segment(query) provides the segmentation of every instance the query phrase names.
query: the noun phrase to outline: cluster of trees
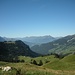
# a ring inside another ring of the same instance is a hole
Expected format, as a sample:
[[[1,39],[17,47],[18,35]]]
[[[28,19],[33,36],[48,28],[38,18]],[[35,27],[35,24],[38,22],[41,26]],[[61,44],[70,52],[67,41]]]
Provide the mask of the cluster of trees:
[[[38,64],[36,60],[32,60],[32,58],[30,63],[35,65],[42,66],[43,64],[42,60],[38,61],[40,62]]]
[[[61,59],[70,54],[75,54],[75,52],[71,53],[68,53],[64,54],[60,53],[60,54],[55,53],[51,53],[50,55],[54,55],[56,59],[57,58]]]

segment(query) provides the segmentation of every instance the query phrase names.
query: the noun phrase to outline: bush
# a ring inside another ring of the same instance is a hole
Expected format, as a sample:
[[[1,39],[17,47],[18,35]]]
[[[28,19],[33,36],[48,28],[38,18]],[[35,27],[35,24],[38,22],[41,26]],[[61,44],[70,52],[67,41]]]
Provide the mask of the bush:
[[[21,73],[21,69],[19,69],[16,71],[16,75],[23,75]]]
[[[37,65],[37,63],[34,59],[32,63],[33,64]]]
[[[20,62],[24,63],[26,61],[22,60]]]
[[[38,66],[42,66],[43,64],[42,60],[41,59],[38,65]]]
[[[45,63],[51,62],[47,60],[46,59]]]

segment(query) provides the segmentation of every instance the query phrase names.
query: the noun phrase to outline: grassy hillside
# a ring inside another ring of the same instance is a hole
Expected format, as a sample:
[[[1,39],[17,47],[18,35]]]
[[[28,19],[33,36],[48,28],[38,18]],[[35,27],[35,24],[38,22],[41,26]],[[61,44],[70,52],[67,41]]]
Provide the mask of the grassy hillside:
[[[75,72],[75,55],[69,55],[60,60],[56,60],[52,62],[48,62],[50,63],[44,65],[44,67],[49,68],[56,70],[74,70]]]
[[[30,63],[32,59],[33,60],[37,60],[36,61],[38,64],[40,60],[42,60],[43,64],[43,65],[47,63],[47,62],[51,62],[56,60],[60,60],[57,58],[56,59],[54,55],[49,55],[51,56],[41,56],[34,58],[22,56],[19,56],[20,61],[21,60],[23,60],[27,63]]]
[[[75,55],[71,54],[65,57],[60,61],[63,61],[69,63],[75,64]]]
[[[20,75],[75,75],[75,55],[69,55],[65,57],[62,59],[55,58],[55,56],[53,55],[49,56],[46,56],[34,58],[27,57],[21,56],[18,58],[21,60],[25,60],[25,62],[19,63],[12,63],[4,62],[0,62],[0,66],[10,66],[16,68],[17,70],[16,72],[16,70],[12,70],[10,73],[10,71],[6,72],[2,72],[0,69],[0,75],[18,75],[17,72],[17,71],[21,71],[20,72]],[[32,59],[37,61],[39,64],[39,60],[42,60],[43,61],[43,65],[41,66],[35,65],[30,63],[30,62]],[[47,59],[49,62],[46,63]]]

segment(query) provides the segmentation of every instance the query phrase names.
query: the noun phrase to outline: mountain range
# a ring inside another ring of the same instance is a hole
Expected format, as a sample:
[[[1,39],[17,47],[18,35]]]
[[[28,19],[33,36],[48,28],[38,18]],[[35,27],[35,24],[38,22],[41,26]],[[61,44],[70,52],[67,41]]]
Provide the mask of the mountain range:
[[[40,44],[50,42],[54,40],[55,40],[55,38],[49,35],[45,36],[35,36],[27,37],[20,39],[23,41],[32,42],[30,43]]]
[[[50,36],[46,36],[32,37],[18,38],[12,38],[0,37],[0,41],[2,42],[3,41],[13,41],[14,42],[19,39],[20,40],[22,40],[25,44],[29,45],[32,51],[37,53],[45,55],[48,54],[55,53],[62,54],[66,54],[75,52],[75,33],[74,35],[70,35],[63,37],[59,38],[55,38]]]
[[[12,41],[21,40],[25,43],[31,47],[35,45],[40,45],[41,44],[50,42],[55,40],[61,37],[56,38],[49,35],[45,35],[47,36],[33,36],[20,38],[11,38],[3,37],[3,39],[5,39],[7,41]]]
[[[6,40],[4,38],[0,36],[0,42],[2,42]]]
[[[68,35],[68,36],[60,38],[60,39],[47,43],[39,45],[34,45],[36,46],[31,47],[31,50],[37,53],[44,54],[49,54],[53,53],[62,54],[72,53],[75,52],[75,35]]]

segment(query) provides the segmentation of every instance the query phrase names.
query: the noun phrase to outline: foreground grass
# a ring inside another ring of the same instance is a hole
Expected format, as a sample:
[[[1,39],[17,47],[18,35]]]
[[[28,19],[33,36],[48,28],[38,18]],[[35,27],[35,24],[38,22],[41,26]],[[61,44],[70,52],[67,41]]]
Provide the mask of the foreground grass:
[[[19,75],[55,75],[55,73],[47,71],[46,70],[45,68],[41,67],[39,67],[35,65],[24,63],[8,63],[10,64],[6,64],[2,66],[9,66],[13,67],[17,69],[17,71],[15,70],[10,71],[6,72],[0,71],[0,75],[18,75],[17,72],[19,70],[21,70]],[[4,61],[3,63],[5,63]]]
[[[16,68],[17,70],[21,70],[20,75],[75,75],[75,71],[71,71],[61,70],[55,70],[47,68],[41,66],[41,67],[29,64],[21,63],[10,63],[5,66],[7,66],[8,65],[12,67],[12,66]],[[16,71],[14,70],[6,72],[4,72],[0,71],[0,75],[18,75]]]
[[[2,72],[0,69],[0,75],[70,75],[75,75],[75,55],[71,55],[67,56],[65,58],[61,59],[56,58],[53,56],[47,56],[35,58],[23,57],[21,55],[20,60],[25,60],[25,62],[23,63],[12,63],[4,62],[0,62],[0,66],[10,66],[15,68],[18,70],[7,71],[9,72]],[[41,60],[42,60],[44,64],[41,66],[33,65],[35,64],[30,64],[31,59],[36,60],[38,63],[40,59]],[[44,63],[47,61],[50,61],[48,63]],[[18,72],[16,72],[20,70],[20,73],[18,74]]]

